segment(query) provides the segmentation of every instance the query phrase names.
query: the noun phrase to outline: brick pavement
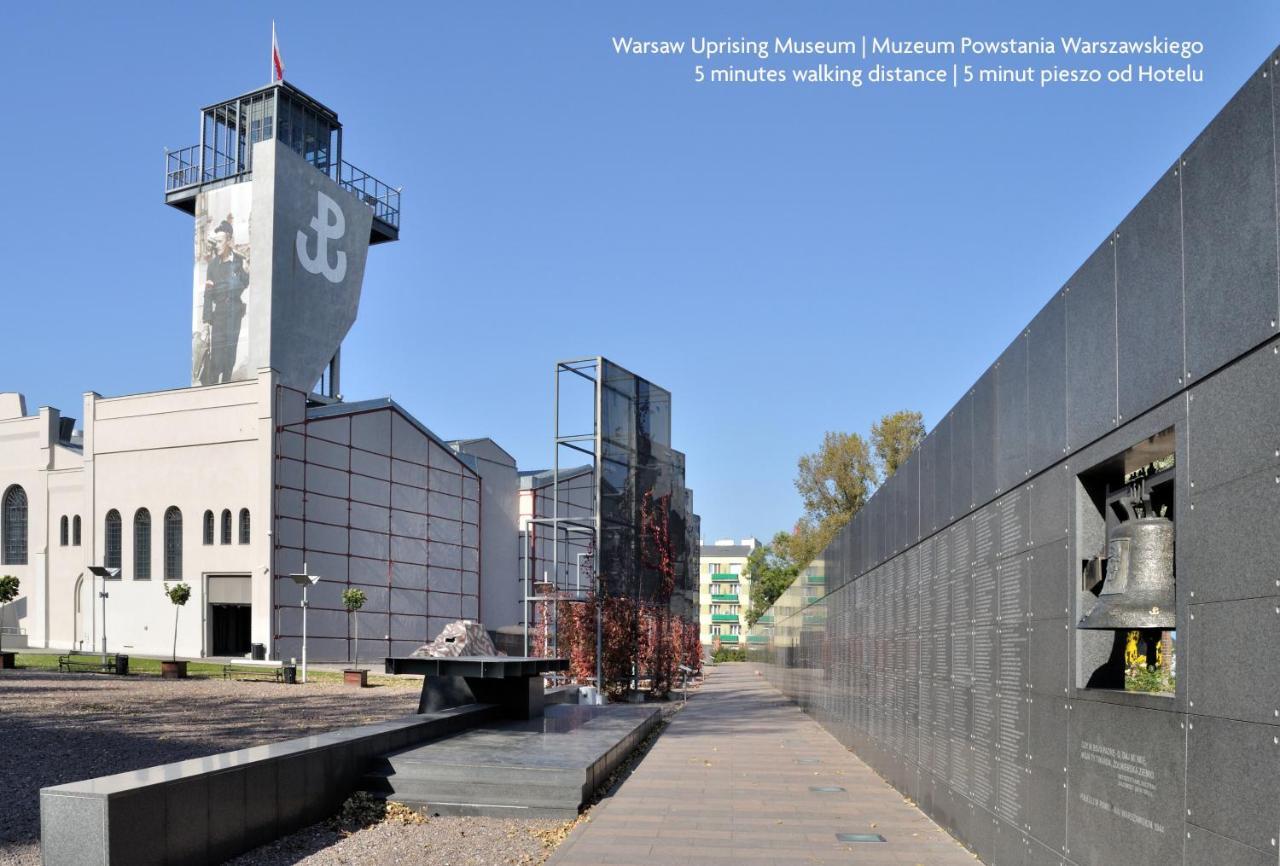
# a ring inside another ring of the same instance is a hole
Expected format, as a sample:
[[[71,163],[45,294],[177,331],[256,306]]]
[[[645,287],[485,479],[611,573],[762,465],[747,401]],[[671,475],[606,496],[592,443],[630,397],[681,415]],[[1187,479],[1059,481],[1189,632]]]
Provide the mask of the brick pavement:
[[[833,863],[974,866],[976,858],[759,676],[748,662],[710,668],[706,681],[616,793],[599,805],[553,854],[548,866],[695,863],[699,866]],[[880,834],[886,842],[838,842],[837,832]],[[817,793],[810,787],[844,787],[844,792]]]

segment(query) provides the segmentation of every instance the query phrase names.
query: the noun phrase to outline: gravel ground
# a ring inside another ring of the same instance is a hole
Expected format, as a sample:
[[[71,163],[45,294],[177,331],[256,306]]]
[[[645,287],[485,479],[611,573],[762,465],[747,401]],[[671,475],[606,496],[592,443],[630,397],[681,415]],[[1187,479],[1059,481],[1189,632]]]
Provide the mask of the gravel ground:
[[[417,680],[406,680],[406,687],[378,687],[358,690],[335,683],[313,683],[300,687],[272,683],[195,679],[171,682],[155,677],[117,677],[20,669],[0,673],[0,791],[5,792],[5,820],[0,823],[0,864],[39,865],[38,789],[42,787],[105,775],[401,716],[417,710]]]
[[[8,792],[5,822],[0,822],[0,865],[40,866],[38,788],[401,716],[416,710],[418,680],[406,680],[407,685],[356,690],[337,683],[313,683],[301,688],[271,683],[194,679],[185,681],[18,670],[0,674],[0,791]],[[542,863],[576,823],[475,817],[424,817],[393,806],[387,819],[363,828],[327,820],[229,861],[237,866],[338,866],[431,862],[435,866],[489,866]],[[664,724],[634,753],[595,800],[616,790],[681,705],[676,701],[660,704]]]
[[[578,822],[590,820],[590,808],[617,790],[653,744],[670,718],[684,706],[677,701],[655,704],[662,713],[661,723],[594,796],[588,807],[576,821],[565,822],[475,817],[425,817],[399,804],[391,805],[386,819],[363,828],[350,824],[342,830],[338,821],[322,822],[249,852],[230,862],[229,866],[378,866],[385,864],[430,863],[434,866],[506,866],[512,864],[535,866],[544,862]]]
[[[504,866],[508,864],[541,864],[575,822],[565,822],[475,817],[423,817],[420,824],[391,819],[345,836],[328,823],[318,824],[248,853],[230,862],[229,866],[357,866],[380,866],[387,864],[429,863],[433,866]]]

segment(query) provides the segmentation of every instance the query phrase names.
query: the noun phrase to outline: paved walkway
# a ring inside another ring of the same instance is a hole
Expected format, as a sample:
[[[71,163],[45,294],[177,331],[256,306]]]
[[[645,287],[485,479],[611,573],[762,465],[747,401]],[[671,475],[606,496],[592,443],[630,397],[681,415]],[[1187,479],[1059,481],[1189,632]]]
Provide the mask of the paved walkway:
[[[587,864],[696,864],[700,866],[820,863],[974,865],[977,859],[754,672],[752,664],[740,663],[711,667],[704,685],[666,729],[629,779],[576,829],[548,861],[549,866],[583,866]],[[886,842],[839,842],[835,833],[881,834]],[[840,786],[844,792],[817,793],[814,786]]]

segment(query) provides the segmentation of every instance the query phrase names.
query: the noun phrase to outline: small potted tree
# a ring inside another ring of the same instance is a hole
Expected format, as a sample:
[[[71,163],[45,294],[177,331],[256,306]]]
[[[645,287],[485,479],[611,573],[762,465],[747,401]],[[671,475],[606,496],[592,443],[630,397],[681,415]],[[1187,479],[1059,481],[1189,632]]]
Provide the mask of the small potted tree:
[[[0,579],[0,641],[2,641],[3,612],[9,603],[16,599],[18,594],[20,581],[15,575],[2,575]],[[9,669],[15,667],[15,652],[4,652],[0,643],[0,669]]]
[[[163,678],[187,678],[187,661],[176,659],[176,649],[178,630],[178,619],[181,608],[190,599],[191,589],[188,584],[179,582],[165,587],[164,592],[175,608],[175,617],[173,651],[172,659],[161,661],[162,674]]]
[[[358,616],[354,624],[354,647],[351,658],[351,665],[344,672],[344,683],[360,687],[367,687],[367,669],[359,668],[358,653]],[[341,598],[350,618],[352,614],[360,610],[365,604],[367,599],[366,595],[362,590],[355,588],[349,588],[343,591]]]

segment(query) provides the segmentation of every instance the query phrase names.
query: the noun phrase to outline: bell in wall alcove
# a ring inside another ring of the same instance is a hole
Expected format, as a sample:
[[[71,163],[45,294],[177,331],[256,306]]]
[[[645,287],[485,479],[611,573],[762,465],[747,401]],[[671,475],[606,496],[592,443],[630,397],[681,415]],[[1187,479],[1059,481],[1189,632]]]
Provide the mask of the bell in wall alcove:
[[[1078,628],[1113,630],[1146,629],[1175,629],[1174,527],[1171,521],[1163,517],[1131,517],[1118,525],[1109,537],[1106,576],[1098,601],[1079,624]]]

